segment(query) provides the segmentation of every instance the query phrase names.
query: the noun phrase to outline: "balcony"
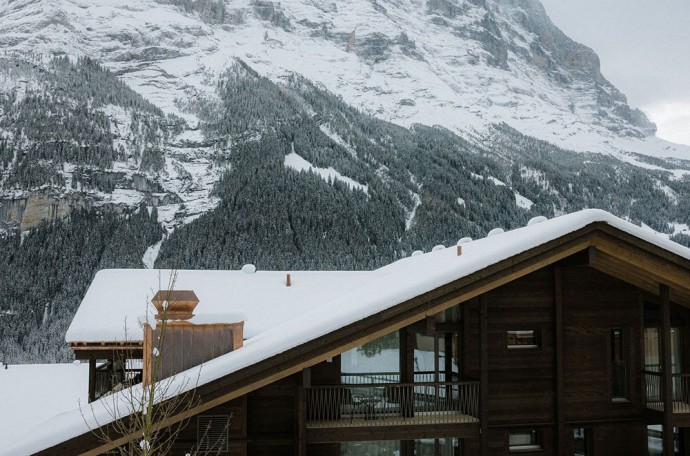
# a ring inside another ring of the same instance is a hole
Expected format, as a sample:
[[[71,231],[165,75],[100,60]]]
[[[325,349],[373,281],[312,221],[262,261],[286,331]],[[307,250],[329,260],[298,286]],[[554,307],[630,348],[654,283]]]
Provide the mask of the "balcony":
[[[470,424],[479,423],[479,382],[436,382],[390,383],[380,383],[364,383],[309,387],[305,389],[307,405],[307,428],[327,428],[451,424],[465,423]]]
[[[672,381],[673,389],[672,398],[673,414],[690,414],[690,374],[672,374]],[[660,412],[664,412],[663,382],[663,378],[661,372],[651,371],[644,371],[646,402],[649,409]]]

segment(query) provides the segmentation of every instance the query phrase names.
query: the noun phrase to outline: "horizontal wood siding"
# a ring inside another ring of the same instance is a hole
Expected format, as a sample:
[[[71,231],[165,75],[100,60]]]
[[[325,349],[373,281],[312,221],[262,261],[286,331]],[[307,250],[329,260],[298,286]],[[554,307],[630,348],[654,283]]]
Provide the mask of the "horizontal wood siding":
[[[640,374],[642,368],[640,355],[643,351],[642,338],[642,321],[639,291],[634,287],[588,267],[571,267],[562,269],[564,385],[564,417],[566,422],[577,421],[632,418],[641,416],[642,410]],[[630,402],[612,402],[610,334],[615,327],[625,330],[627,340],[629,383],[628,388]]]
[[[593,432],[593,447],[595,455],[615,455],[638,456],[648,456],[647,448],[646,425],[641,422],[632,422],[630,423],[610,423],[598,425],[592,428]]]
[[[558,452],[556,438],[556,428],[552,426],[521,427],[507,426],[505,427],[494,427],[489,430],[489,437],[490,441],[488,454],[491,456],[499,456],[516,455],[525,456],[529,455],[542,456],[555,456],[559,454]],[[530,451],[511,452],[509,446],[509,434],[515,431],[520,432],[532,429],[538,430],[541,440],[541,449]],[[621,454],[619,453],[601,453],[608,455]],[[469,453],[473,455],[476,453]]]
[[[247,396],[248,406],[248,456],[257,456],[292,455],[296,452],[297,444],[297,403],[295,399],[298,393],[298,387],[301,382],[301,375],[293,375],[252,392]]]
[[[229,445],[229,453],[220,453],[225,456],[246,456],[246,450],[247,433],[246,410],[246,402],[245,398],[239,398],[205,412],[201,415],[224,415],[231,416],[228,429]],[[187,423],[185,427],[181,430],[169,456],[182,456],[191,453],[197,443],[197,422],[198,416],[193,416]]]
[[[552,268],[545,268],[487,293],[483,296],[488,306],[488,316],[489,418],[490,425],[506,423],[554,423],[555,374],[553,332],[554,305],[553,274]],[[538,330],[540,338],[539,348],[530,349],[508,350],[506,343],[506,330]]]

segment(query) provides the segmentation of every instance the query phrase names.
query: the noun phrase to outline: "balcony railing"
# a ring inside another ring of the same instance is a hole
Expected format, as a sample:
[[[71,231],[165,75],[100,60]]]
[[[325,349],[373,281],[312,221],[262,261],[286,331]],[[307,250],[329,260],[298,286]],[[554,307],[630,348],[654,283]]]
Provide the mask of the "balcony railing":
[[[356,384],[311,387],[305,389],[307,404],[307,427],[334,427],[421,424],[474,423],[479,421],[479,382],[426,382],[404,384],[398,383]]]
[[[672,394],[673,413],[690,413],[690,374],[672,374],[672,385],[673,389]],[[644,371],[645,388],[647,407],[659,411],[664,411],[663,380],[661,372],[652,371]]]
[[[400,383],[401,377],[399,372],[368,372],[366,373],[341,373],[341,384],[377,384]],[[414,372],[414,383],[446,382],[447,381],[457,380],[457,376],[455,379],[449,379],[445,372],[422,371],[424,372]]]

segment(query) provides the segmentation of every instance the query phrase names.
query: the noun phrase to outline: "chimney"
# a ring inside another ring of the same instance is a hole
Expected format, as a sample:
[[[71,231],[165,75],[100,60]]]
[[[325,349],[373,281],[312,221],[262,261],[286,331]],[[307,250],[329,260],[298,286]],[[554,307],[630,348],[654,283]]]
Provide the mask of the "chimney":
[[[153,298],[152,301],[157,310],[156,319],[160,321],[165,320],[171,321],[176,320],[189,320],[194,316],[193,312],[199,301],[193,290],[159,290]]]
[[[155,378],[165,378],[218,357],[242,347],[244,321],[218,321],[211,323],[195,323],[192,319],[199,300],[193,290],[159,290],[151,301],[158,311],[155,317],[159,324],[152,326],[144,323],[143,358],[143,382],[145,386],[151,383],[153,370],[158,369]]]

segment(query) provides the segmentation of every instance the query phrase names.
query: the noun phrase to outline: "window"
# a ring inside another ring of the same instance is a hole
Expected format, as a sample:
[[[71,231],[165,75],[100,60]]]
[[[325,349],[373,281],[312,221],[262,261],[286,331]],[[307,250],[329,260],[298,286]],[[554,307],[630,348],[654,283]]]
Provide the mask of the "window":
[[[228,433],[230,422],[230,416],[226,415],[199,415],[197,418],[197,443],[199,451],[211,451],[215,453],[228,452]]]
[[[347,384],[396,383],[400,382],[400,349],[399,332],[395,331],[386,335],[343,353],[341,357],[341,384]]]
[[[520,452],[525,451],[540,450],[542,449],[541,440],[541,433],[538,431],[533,429],[522,431],[510,432],[509,437],[509,450],[512,452]]]
[[[591,436],[591,429],[587,428],[573,428],[573,442],[574,456],[590,456],[594,454],[592,448],[593,440]]]
[[[530,329],[532,330],[506,330],[506,346],[509,350],[532,349],[539,348],[540,344],[540,335],[538,330]]]
[[[627,342],[624,329],[617,328],[610,330],[611,360],[612,400],[628,400],[628,383]]]

